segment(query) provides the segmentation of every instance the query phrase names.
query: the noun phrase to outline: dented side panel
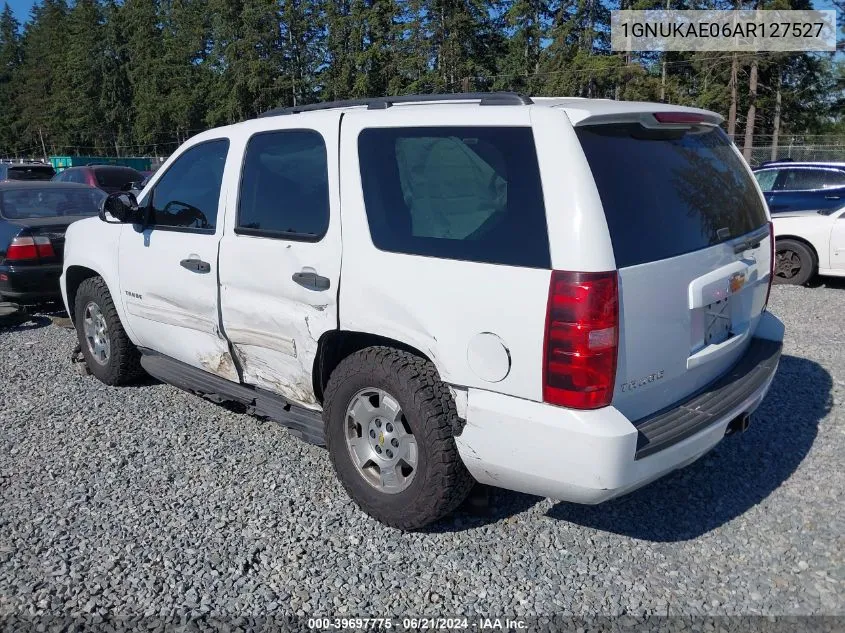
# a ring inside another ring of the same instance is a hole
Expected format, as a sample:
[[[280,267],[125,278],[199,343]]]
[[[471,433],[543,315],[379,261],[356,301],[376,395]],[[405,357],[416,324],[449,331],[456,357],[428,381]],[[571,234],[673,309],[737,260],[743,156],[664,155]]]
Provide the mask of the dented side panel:
[[[297,117],[274,117],[248,122],[239,127],[242,133],[231,141],[230,158],[242,164],[249,139],[255,134],[305,128],[318,132],[323,138],[326,149],[330,213],[328,230],[320,240],[288,239],[273,235],[236,234],[240,182],[234,182],[228,195],[226,229],[220,244],[220,292],[222,331],[231,344],[245,383],[273,392],[296,404],[313,409],[320,409],[314,391],[312,375],[319,340],[322,334],[338,327],[338,293],[341,263],[340,209],[338,167],[338,135],[341,114],[336,111],[309,115],[306,126]],[[327,289],[311,289],[295,282],[294,275],[313,272],[329,281]],[[280,168],[279,177],[297,182],[296,165]],[[283,136],[279,135],[278,154],[284,154]],[[280,205],[278,212],[284,218],[285,209]]]

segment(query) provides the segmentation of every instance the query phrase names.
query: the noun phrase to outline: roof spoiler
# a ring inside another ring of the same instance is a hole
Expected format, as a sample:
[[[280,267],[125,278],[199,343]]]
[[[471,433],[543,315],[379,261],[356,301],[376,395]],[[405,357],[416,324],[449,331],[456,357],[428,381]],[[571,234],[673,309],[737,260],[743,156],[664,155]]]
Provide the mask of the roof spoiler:
[[[576,127],[588,125],[599,125],[621,123],[639,123],[647,128],[664,129],[670,128],[685,129],[697,126],[718,126],[724,121],[723,117],[713,112],[688,108],[658,110],[650,112],[646,111],[618,112],[588,116],[574,123]]]

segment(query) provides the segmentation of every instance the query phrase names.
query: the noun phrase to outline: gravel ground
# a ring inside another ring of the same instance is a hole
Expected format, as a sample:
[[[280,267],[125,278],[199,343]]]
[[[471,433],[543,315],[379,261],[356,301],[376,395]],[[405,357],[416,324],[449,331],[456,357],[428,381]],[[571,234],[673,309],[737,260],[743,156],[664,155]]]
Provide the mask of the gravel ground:
[[[161,384],[112,389],[76,373],[68,360],[75,335],[44,320],[0,334],[0,615],[86,614],[170,617],[186,613],[220,616],[276,613],[327,616],[599,614],[845,614],[845,526],[844,522],[845,386],[845,284],[809,288],[775,287],[771,307],[788,324],[786,350],[773,388],[746,435],[727,439],[701,461],[627,497],[596,507],[582,507],[493,489],[488,514],[477,515],[464,509],[424,532],[405,534],[384,527],[358,511],[335,480],[326,451],[295,440],[280,425],[246,416]]]

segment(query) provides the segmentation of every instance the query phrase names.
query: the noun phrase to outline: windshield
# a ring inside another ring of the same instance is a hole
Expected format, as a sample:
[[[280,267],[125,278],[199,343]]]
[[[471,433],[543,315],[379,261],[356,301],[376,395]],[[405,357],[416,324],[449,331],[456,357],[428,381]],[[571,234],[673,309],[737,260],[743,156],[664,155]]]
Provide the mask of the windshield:
[[[106,197],[105,193],[97,189],[44,187],[44,188],[11,189],[0,192],[0,215],[7,219],[42,218],[68,216],[88,216],[97,214],[102,200]]]
[[[46,181],[51,180],[55,173],[54,169],[48,165],[28,165],[24,166],[10,166],[8,169],[7,180],[34,181]]]
[[[742,161],[733,148],[727,136],[719,129],[672,130],[668,131],[647,129],[637,124],[606,124],[578,128],[577,133],[594,177],[606,216],[618,268],[665,259],[702,249],[739,237],[765,225],[767,221],[764,203]]]

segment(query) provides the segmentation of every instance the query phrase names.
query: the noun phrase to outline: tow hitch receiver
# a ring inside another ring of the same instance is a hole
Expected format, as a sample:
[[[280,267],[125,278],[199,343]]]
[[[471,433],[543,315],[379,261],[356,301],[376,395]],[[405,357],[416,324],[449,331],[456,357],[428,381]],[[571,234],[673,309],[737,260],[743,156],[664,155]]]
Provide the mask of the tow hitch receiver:
[[[732,420],[727,427],[725,436],[743,432],[747,430],[750,424],[750,414],[746,413],[743,413]]]

